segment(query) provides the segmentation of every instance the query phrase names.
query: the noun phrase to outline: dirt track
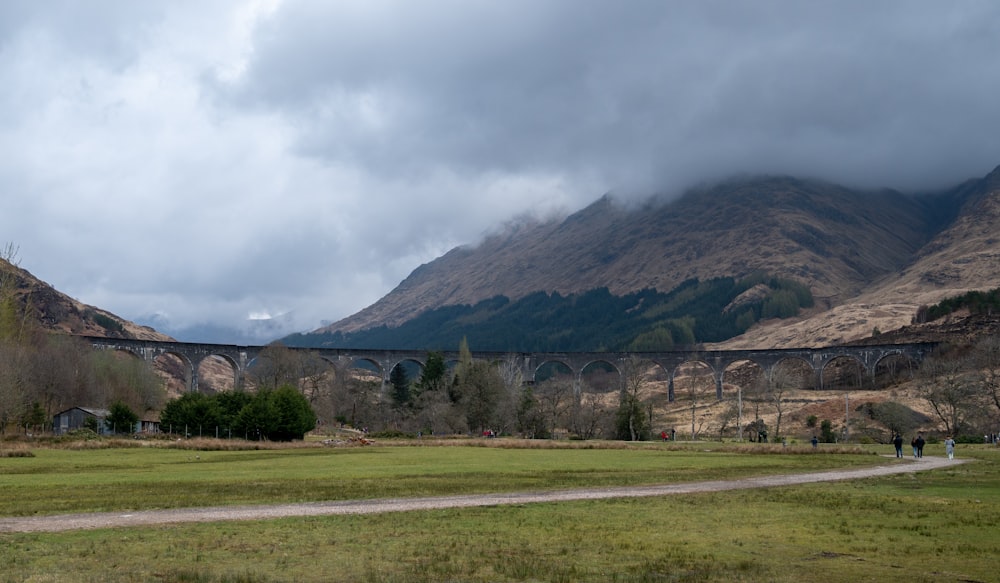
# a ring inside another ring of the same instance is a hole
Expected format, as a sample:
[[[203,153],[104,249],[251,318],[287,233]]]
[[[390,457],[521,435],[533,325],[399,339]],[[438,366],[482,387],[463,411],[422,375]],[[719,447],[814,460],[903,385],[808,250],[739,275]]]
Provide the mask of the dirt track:
[[[435,497],[340,501],[271,505],[191,508],[129,512],[113,512],[0,519],[0,532],[52,532],[72,530],[125,527],[180,523],[270,519],[288,517],[352,514],[363,514],[548,502],[671,495],[781,486],[830,481],[838,481],[936,469],[956,465],[965,461],[934,457],[927,457],[919,460],[907,459],[872,468],[750,478],[727,481],[712,481],[665,485],[569,490],[545,492],[525,492]]]

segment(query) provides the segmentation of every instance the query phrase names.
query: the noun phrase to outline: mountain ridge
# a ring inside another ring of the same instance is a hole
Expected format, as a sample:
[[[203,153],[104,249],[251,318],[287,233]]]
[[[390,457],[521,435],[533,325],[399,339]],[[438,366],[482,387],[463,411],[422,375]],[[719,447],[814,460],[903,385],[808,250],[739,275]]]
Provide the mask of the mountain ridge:
[[[162,341],[174,341],[171,337],[161,333],[150,327],[137,324],[103,309],[82,303],[57,290],[15,263],[0,258],[0,277],[12,292],[10,297],[15,303],[18,312],[29,315],[31,322],[47,332],[75,335]]]
[[[618,295],[646,288],[668,291],[685,280],[743,276],[761,271],[798,280],[811,288],[819,306],[790,324],[799,326],[795,340],[761,332],[770,328],[789,328],[789,322],[767,323],[731,342],[781,345],[847,341],[863,333],[860,329],[815,333],[811,327],[823,328],[823,316],[836,315],[844,306],[878,315],[890,303],[884,326],[898,327],[909,323],[917,294],[934,301],[950,291],[989,287],[999,268],[988,266],[992,251],[975,261],[967,259],[992,245],[983,236],[961,248],[968,222],[984,233],[1000,222],[1000,167],[985,178],[967,181],[947,191],[912,196],[891,190],[862,191],[826,182],[783,176],[744,177],[694,189],[671,201],[652,199],[626,209],[609,194],[564,219],[520,225],[489,236],[476,245],[458,247],[413,271],[398,287],[371,306],[313,333],[350,332],[378,326],[394,327],[432,308],[475,303],[500,294],[514,300],[534,292],[580,293],[603,286]],[[933,286],[933,274],[944,272],[933,260],[975,262],[980,277],[959,276],[956,286]],[[918,283],[891,299],[893,288],[906,285],[905,275],[916,268]]]

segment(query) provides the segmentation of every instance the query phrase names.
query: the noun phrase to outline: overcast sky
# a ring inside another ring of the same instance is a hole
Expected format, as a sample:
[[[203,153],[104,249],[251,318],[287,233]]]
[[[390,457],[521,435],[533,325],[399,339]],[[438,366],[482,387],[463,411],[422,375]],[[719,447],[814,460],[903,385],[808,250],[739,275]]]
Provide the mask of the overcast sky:
[[[1000,3],[992,1],[648,1],[534,0],[138,1],[3,0],[0,10],[0,240],[18,246],[20,266],[75,298],[187,340],[227,340],[200,336],[191,328],[209,325],[244,329],[248,320],[276,318],[262,342],[350,315],[383,297],[416,267],[519,216],[573,212],[611,190],[623,198],[679,192],[686,186],[739,173],[777,173],[817,177],[854,186],[926,190],[985,175],[1000,163]]]

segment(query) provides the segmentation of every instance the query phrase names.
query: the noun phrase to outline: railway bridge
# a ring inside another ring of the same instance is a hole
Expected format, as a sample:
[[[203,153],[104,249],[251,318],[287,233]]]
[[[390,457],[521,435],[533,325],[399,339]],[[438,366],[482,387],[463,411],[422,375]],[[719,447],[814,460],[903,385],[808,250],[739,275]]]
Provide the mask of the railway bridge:
[[[747,362],[759,365],[768,380],[772,379],[777,365],[790,360],[804,363],[811,369],[814,389],[824,389],[824,372],[830,363],[839,359],[854,361],[864,372],[863,386],[873,386],[878,368],[891,361],[913,370],[936,346],[936,342],[863,346],[835,346],[819,348],[763,349],[755,350],[677,350],[661,352],[472,352],[473,359],[509,363],[518,370],[524,382],[532,383],[539,379],[539,372],[545,365],[554,363],[568,369],[579,387],[584,374],[595,366],[618,373],[620,382],[624,382],[627,369],[636,361],[660,367],[668,381],[668,399],[674,401],[674,381],[680,366],[690,363],[700,363],[708,367],[714,380],[717,399],[723,399],[723,374],[735,364]],[[198,391],[198,370],[204,359],[216,357],[227,361],[234,371],[234,386],[241,387],[248,370],[268,347],[89,337],[85,337],[95,348],[122,351],[136,356],[152,364],[158,358],[171,354],[181,360],[187,370],[187,390]],[[411,363],[424,367],[429,351],[316,348],[287,347],[291,350],[314,353],[337,369],[360,366],[381,375],[383,390],[388,386],[391,372],[394,367]],[[459,361],[459,351],[438,351],[447,363]]]

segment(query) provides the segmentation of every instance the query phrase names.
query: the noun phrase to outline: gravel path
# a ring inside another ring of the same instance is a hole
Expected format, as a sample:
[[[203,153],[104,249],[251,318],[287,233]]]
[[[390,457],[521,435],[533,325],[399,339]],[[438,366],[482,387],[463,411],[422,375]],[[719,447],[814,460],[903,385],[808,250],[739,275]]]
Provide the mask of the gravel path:
[[[0,532],[53,532],[73,530],[139,526],[178,523],[253,520],[308,516],[379,513],[452,508],[477,507],[546,502],[658,496],[770,487],[864,478],[936,469],[957,465],[965,461],[934,457],[928,457],[917,460],[905,459],[888,465],[871,468],[749,478],[733,480],[646,486],[578,489],[546,492],[523,492],[434,497],[338,501],[272,505],[189,508],[127,512],[114,512],[26,517],[0,518]]]

